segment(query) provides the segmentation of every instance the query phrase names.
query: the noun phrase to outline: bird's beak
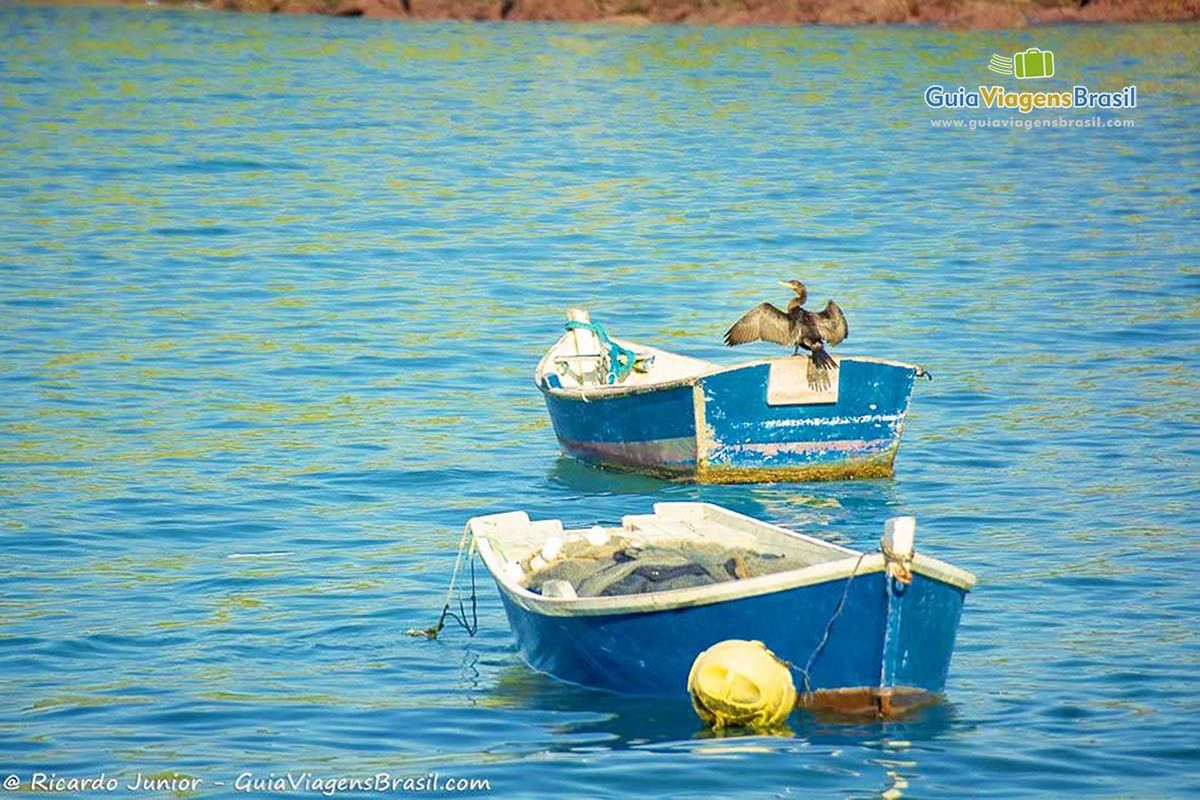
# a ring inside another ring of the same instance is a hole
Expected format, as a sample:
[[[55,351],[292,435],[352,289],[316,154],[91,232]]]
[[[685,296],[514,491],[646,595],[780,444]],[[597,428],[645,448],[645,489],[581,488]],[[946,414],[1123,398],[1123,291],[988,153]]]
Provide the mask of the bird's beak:
[[[783,286],[789,288],[794,288],[793,284],[790,282],[780,281],[779,283]]]

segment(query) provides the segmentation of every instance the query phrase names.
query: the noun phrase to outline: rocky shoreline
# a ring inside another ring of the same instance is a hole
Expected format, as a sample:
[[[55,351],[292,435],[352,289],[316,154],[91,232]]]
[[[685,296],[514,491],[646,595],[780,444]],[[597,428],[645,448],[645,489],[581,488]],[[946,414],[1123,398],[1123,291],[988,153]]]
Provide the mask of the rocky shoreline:
[[[675,23],[724,25],[857,24],[928,24],[958,28],[996,29],[1065,22],[1132,22],[1200,19],[1200,0],[932,0],[682,0],[210,0],[214,8],[241,11],[279,13],[310,13],[343,16],[414,19],[607,22],[626,24]]]
[[[753,25],[838,25],[911,24],[963,29],[1007,29],[1059,23],[1120,23],[1200,20],[1200,0],[29,0],[49,4],[202,5],[221,10],[256,13],[317,14],[330,16],[420,20],[581,22],[635,25],[671,23],[728,26]]]

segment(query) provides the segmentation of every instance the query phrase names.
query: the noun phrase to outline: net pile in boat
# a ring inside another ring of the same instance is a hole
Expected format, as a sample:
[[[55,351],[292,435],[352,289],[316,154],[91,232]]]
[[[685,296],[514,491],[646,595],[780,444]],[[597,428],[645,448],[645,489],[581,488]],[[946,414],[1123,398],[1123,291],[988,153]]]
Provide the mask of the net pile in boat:
[[[540,593],[545,582],[559,580],[570,582],[578,597],[601,597],[667,591],[754,577],[802,568],[808,565],[796,558],[777,553],[768,553],[710,543],[681,540],[638,544],[622,538],[601,546],[595,546],[583,541],[569,542],[554,562],[529,573],[524,583],[527,588]]]

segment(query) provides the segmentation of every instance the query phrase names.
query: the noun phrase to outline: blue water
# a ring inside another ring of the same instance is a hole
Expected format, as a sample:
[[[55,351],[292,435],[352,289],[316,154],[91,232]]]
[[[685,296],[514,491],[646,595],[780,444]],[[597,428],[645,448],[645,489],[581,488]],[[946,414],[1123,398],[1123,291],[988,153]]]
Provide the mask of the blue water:
[[[427,775],[489,779],[494,796],[1193,797],[1200,791],[1200,583],[1197,494],[1200,417],[1200,56],[1195,25],[1082,26],[963,34],[920,28],[701,29],[399,23],[146,9],[1,7],[0,17],[0,777],[186,775],[204,780],[199,796],[238,796],[237,775]],[[436,643],[404,636],[435,621],[465,520],[515,508],[585,526],[670,499],[702,499],[854,546],[873,547],[886,516],[916,513],[919,549],[975,572],[944,703],[899,722],[845,721],[795,713],[787,736],[706,737],[685,698],[636,702],[556,683],[521,664],[492,584],[480,581],[479,636],[449,628]],[[616,334],[725,362],[774,354],[765,344],[727,353],[720,334],[748,306],[788,294],[775,281],[795,277],[844,306],[852,333],[841,352],[915,361],[937,377],[918,386],[893,481],[700,488],[593,470],[560,458],[531,371],[571,304],[585,305]],[[986,58],[1036,45],[1056,52],[1056,87],[1140,88],[1132,128],[932,130],[924,86],[991,84]]]

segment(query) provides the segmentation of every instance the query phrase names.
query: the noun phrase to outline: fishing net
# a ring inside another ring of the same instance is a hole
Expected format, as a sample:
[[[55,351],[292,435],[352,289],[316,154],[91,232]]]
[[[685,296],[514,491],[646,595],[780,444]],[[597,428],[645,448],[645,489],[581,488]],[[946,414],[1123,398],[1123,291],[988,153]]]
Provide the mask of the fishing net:
[[[664,541],[646,545],[619,539],[601,546],[595,546],[585,542],[570,542],[552,563],[530,572],[525,582],[526,587],[538,593],[548,581],[567,581],[579,597],[599,597],[667,591],[761,576],[801,568],[808,565],[786,555],[691,541]]]

